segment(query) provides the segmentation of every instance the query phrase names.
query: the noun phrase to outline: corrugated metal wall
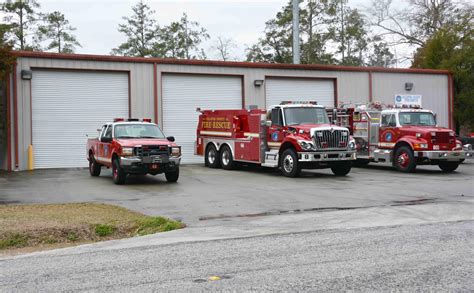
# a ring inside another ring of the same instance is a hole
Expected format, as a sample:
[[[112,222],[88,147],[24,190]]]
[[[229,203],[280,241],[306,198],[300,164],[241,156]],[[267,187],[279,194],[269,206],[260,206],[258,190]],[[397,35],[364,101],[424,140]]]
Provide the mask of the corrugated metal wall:
[[[25,57],[19,57],[17,70],[18,94],[19,170],[26,170],[27,158],[27,147],[31,143],[30,94],[30,88],[31,82],[20,78],[21,69],[42,68],[80,70],[109,70],[130,71],[131,115],[135,117],[154,117],[154,76],[152,63],[112,62],[56,59]],[[339,102],[354,103],[363,103],[369,101],[369,73],[354,71],[335,71],[284,69],[274,69],[193,65],[173,64],[157,64],[157,94],[158,98],[157,113],[161,113],[162,98],[161,89],[161,79],[162,73],[182,73],[228,75],[239,75],[243,77],[244,83],[243,87],[245,99],[245,105],[257,105],[261,107],[265,106],[265,86],[254,87],[254,80],[264,80],[268,77],[321,77],[337,79],[337,94]],[[394,94],[407,93],[403,90],[405,82],[414,82],[414,87],[410,94],[423,94],[423,103],[425,108],[430,108],[437,112],[440,124],[444,126],[448,126],[448,79],[446,74],[433,74],[379,73],[373,72],[372,77],[373,100],[389,103],[393,103]],[[158,123],[162,124],[162,116],[158,115]],[[12,134],[14,125],[12,121]]]

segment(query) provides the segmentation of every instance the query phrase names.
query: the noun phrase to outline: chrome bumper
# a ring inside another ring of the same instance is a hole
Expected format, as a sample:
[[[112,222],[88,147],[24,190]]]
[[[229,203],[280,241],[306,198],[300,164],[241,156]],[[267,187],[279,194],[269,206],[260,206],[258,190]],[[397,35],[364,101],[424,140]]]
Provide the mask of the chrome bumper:
[[[467,158],[466,157],[466,152],[462,150],[458,150],[460,151],[415,151],[415,156],[418,157],[427,158],[431,160],[442,160],[455,161],[463,159]]]
[[[181,157],[171,157],[171,156],[166,158],[166,160],[160,160],[159,158],[155,159],[151,158],[152,159],[144,158],[146,159],[139,157],[120,157],[120,165],[123,166],[130,166],[135,163],[144,164],[154,163],[159,164],[174,163],[174,165],[179,165],[180,163]]]
[[[301,162],[320,162],[350,160],[356,160],[356,152],[354,151],[332,151],[330,152],[298,152],[298,161]]]

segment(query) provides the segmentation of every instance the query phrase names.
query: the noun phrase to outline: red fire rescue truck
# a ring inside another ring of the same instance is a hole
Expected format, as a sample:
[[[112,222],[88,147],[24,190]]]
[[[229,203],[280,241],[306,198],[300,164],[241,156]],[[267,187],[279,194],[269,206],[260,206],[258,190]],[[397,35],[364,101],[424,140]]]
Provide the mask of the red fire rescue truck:
[[[105,123],[100,130],[99,138],[88,139],[87,144],[87,158],[89,161],[89,170],[91,176],[100,176],[102,166],[109,168],[112,167],[114,184],[124,184],[126,179],[126,174],[150,174],[154,175],[164,173],[168,182],[177,182],[179,175],[179,167],[181,156],[181,148],[174,143],[174,137],[165,137],[163,133],[157,125],[151,122],[151,119],[144,119],[140,121],[137,119],[115,119],[113,123]]]
[[[367,105],[362,105],[352,108],[339,109],[334,111],[339,125],[348,126],[356,142],[357,152],[357,159],[356,164],[365,165],[371,162],[390,162],[399,170],[403,172],[414,172],[417,165],[438,165],[443,172],[453,172],[466,157],[461,141],[456,140],[455,132],[449,129],[437,126],[436,121],[436,116],[432,111],[419,108],[400,107],[396,108],[391,106],[387,107],[377,104]]]
[[[205,165],[212,168],[221,167],[225,169],[232,169],[237,162],[255,163],[267,167],[280,168],[283,174],[288,177],[297,177],[302,169],[330,168],[335,175],[343,176],[350,172],[352,162],[355,158],[355,142],[350,136],[347,128],[330,124],[325,108],[314,103],[285,102],[271,107],[266,111],[261,109],[215,110],[197,110],[200,111],[195,154],[204,155]]]

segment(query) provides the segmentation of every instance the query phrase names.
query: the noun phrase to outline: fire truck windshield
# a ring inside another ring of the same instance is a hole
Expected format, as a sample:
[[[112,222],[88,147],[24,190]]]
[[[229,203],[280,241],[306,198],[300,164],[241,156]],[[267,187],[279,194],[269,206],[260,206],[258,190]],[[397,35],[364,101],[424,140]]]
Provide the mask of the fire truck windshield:
[[[289,107],[284,109],[285,119],[287,126],[295,125],[314,124],[328,124],[329,120],[325,108],[307,107]]]
[[[120,124],[115,126],[115,130],[114,134],[116,139],[139,138],[144,138],[161,139],[165,137],[161,130],[160,130],[158,126],[151,124]]]
[[[436,124],[435,118],[433,114],[429,112],[401,112],[400,111],[399,116],[400,125],[406,125],[427,126],[435,126]]]

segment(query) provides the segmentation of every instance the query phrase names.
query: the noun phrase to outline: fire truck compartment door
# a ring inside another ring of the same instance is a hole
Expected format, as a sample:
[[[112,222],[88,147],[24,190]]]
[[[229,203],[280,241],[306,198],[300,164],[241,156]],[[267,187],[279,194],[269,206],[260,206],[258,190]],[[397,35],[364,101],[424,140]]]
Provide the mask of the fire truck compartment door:
[[[335,97],[334,84],[333,79],[321,80],[290,78],[267,78],[265,83],[266,97],[266,106],[277,105],[284,101],[316,101],[321,105],[332,107],[335,107]]]
[[[166,135],[175,137],[177,144],[181,145],[182,149],[182,163],[202,163],[204,158],[194,155],[194,144],[196,140],[196,131],[199,113],[196,112],[196,108],[207,109],[242,109],[242,81],[241,77],[235,76],[216,76],[176,74],[163,74],[162,79],[162,101],[163,129]]]

